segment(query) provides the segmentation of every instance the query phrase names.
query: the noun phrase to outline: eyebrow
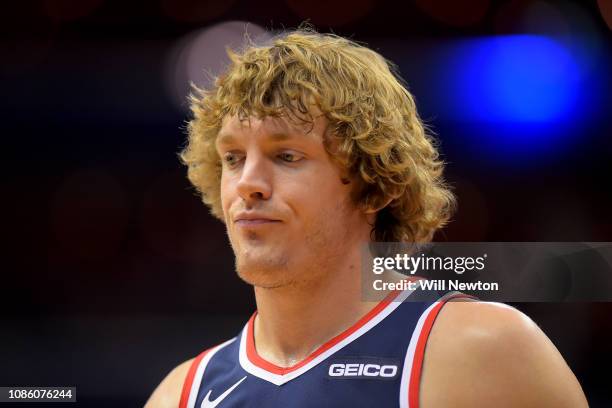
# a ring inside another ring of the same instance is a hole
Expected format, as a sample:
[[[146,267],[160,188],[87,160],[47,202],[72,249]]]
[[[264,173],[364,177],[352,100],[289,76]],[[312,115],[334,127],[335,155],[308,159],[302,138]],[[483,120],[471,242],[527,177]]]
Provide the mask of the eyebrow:
[[[233,134],[223,133],[218,135],[216,143],[218,145],[226,145],[235,142],[235,138]],[[287,133],[277,132],[279,133],[273,133],[268,136],[269,139],[276,142],[284,141],[295,138],[295,136]]]

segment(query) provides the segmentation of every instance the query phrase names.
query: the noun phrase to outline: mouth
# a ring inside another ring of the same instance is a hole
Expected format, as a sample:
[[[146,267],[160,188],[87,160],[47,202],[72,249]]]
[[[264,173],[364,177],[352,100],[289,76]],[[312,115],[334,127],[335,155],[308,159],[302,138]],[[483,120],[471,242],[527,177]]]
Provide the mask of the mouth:
[[[245,227],[248,226],[255,226],[273,224],[280,223],[281,221],[279,220],[263,218],[253,218],[245,219],[247,218],[243,218],[241,219],[236,219],[235,222],[236,225]]]
[[[243,212],[236,214],[234,219],[234,223],[237,227],[244,228],[249,228],[264,227],[281,223],[281,220],[273,218],[266,214],[253,212]]]

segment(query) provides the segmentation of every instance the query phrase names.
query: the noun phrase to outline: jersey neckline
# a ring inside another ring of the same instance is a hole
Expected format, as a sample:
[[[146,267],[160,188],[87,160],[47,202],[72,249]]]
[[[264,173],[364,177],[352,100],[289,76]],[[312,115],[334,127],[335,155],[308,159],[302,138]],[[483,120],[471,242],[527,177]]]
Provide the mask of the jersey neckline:
[[[281,385],[299,376],[364,334],[379,323],[400,305],[413,291],[408,290],[391,292],[367,313],[351,326],[319,347],[307,357],[299,362],[289,367],[281,367],[266,360],[257,353],[254,340],[254,320],[258,312],[255,311],[245,326],[241,334],[239,356],[241,366],[249,373],[277,385]]]

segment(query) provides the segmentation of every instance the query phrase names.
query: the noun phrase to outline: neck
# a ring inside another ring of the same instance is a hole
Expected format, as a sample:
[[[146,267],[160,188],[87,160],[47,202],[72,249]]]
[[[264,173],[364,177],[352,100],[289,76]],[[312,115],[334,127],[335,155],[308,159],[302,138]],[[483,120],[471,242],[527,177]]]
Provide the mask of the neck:
[[[282,367],[289,367],[304,359],[321,345],[341,333],[355,323],[373,307],[375,303],[362,301],[360,267],[360,254],[358,246],[349,256],[344,256],[334,265],[327,265],[326,270],[332,272],[324,274],[324,277],[313,282],[307,282],[279,288],[269,289],[256,287],[255,292],[258,314],[255,320],[255,343],[258,354],[269,362]],[[304,276],[308,276],[308,271],[304,271]]]

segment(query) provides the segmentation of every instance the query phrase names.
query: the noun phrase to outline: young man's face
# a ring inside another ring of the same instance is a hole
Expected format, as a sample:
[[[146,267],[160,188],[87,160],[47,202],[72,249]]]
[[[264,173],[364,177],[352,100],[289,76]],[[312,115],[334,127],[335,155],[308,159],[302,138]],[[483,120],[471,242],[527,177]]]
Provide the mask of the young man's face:
[[[345,174],[330,158],[323,145],[323,139],[328,123],[322,116],[316,119],[313,126],[298,126],[281,118],[272,118],[241,120],[233,116],[225,118],[217,139],[217,149],[223,164],[221,183],[221,201],[229,238],[236,256],[237,271],[244,280],[256,286],[271,288],[306,282],[324,276],[328,266],[347,254],[348,248],[359,244],[370,232],[365,214],[356,208],[349,197],[353,183],[344,184],[341,179]]]

